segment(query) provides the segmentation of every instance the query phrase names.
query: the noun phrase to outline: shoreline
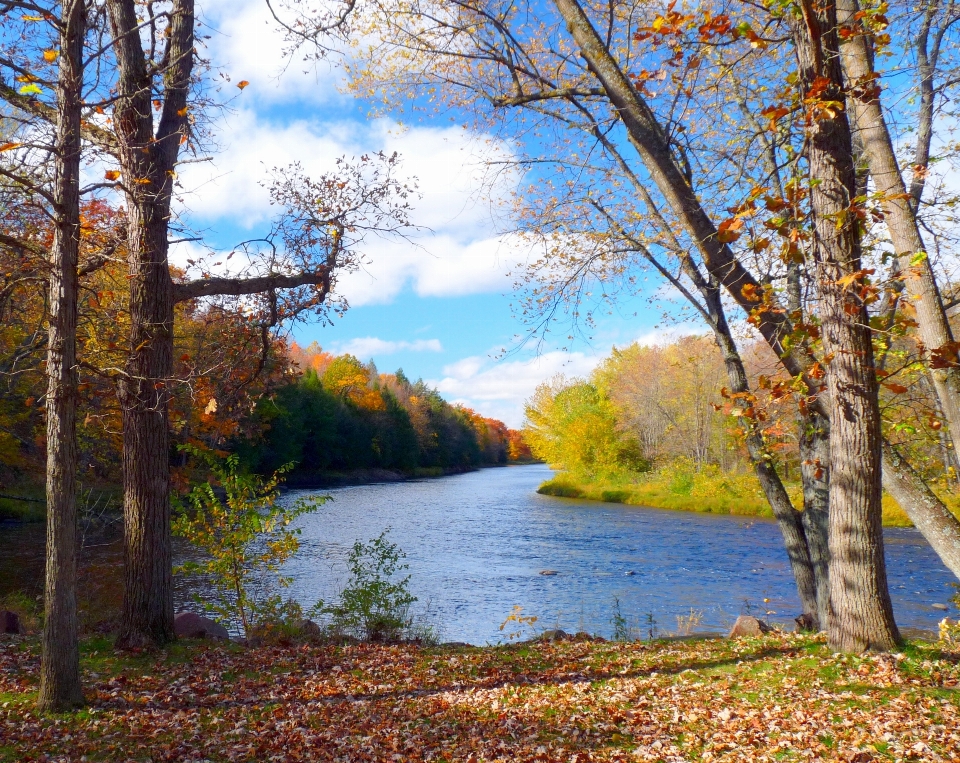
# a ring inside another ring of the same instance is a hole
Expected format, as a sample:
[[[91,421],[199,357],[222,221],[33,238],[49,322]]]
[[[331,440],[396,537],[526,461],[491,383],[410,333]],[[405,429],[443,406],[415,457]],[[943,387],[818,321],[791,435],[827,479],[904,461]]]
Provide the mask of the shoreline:
[[[759,495],[740,495],[715,493],[710,496],[681,494],[670,491],[660,484],[642,482],[629,484],[589,483],[579,482],[560,473],[541,484],[537,489],[538,494],[552,497],[635,506],[682,512],[755,517],[773,519],[773,514],[765,499]],[[883,492],[883,527],[913,528],[913,524],[891,496]]]
[[[541,462],[512,462],[503,464],[485,464],[463,467],[421,467],[408,472],[378,468],[319,472],[299,476],[293,475],[284,482],[283,491],[318,489],[379,484],[399,483],[425,479],[436,479],[475,472],[485,469],[493,469],[535,465]]]

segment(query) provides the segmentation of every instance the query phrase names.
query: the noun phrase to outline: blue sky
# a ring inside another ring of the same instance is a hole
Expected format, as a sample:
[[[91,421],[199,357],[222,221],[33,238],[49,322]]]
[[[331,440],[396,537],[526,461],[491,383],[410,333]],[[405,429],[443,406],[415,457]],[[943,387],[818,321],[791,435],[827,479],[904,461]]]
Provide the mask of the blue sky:
[[[511,192],[510,177],[494,188],[484,188],[480,155],[511,150],[488,136],[471,134],[445,120],[401,126],[390,119],[367,120],[367,107],[338,91],[338,74],[326,66],[285,59],[283,42],[262,0],[207,0],[201,8],[210,25],[207,53],[215,66],[233,80],[222,89],[231,99],[231,108],[216,119],[212,161],[181,166],[179,179],[184,191],[179,213],[193,228],[205,230],[208,245],[222,251],[269,228],[271,210],[262,183],[270,169],[298,161],[311,176],[331,169],[337,157],[382,150],[401,154],[404,171],[417,179],[421,195],[411,217],[422,229],[409,241],[367,241],[365,269],[342,278],[337,286],[352,308],[332,326],[298,325],[293,335],[302,345],[315,341],[329,351],[354,353],[364,361],[373,359],[382,372],[402,367],[409,377],[426,379],[446,397],[517,426],[522,422],[522,404],[539,382],[555,374],[586,375],[614,344],[657,340],[660,310],[650,310],[641,299],[600,322],[592,340],[528,346],[500,357],[524,330],[510,312],[515,299],[509,272],[531,256],[510,236],[497,233],[504,228],[498,205]],[[195,244],[176,246],[171,259],[179,263],[196,254]],[[241,93],[234,84],[243,79],[250,83]]]

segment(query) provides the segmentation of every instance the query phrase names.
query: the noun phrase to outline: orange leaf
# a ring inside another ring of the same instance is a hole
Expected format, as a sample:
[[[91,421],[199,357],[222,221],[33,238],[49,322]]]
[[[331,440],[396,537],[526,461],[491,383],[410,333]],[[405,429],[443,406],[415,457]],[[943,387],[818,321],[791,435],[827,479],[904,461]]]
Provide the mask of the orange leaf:
[[[120,172],[116,170],[109,170],[104,173],[105,179],[112,181],[116,181],[120,176]]]
[[[241,91],[249,85],[249,81],[245,80],[241,80],[238,84],[237,82],[237,86]]]

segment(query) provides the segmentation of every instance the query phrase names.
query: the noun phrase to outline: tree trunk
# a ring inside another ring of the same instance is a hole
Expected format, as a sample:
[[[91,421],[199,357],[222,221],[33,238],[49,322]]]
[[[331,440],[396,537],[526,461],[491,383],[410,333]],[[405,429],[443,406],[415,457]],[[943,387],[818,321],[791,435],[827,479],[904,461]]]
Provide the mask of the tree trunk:
[[[903,180],[879,99],[879,86],[876,80],[867,36],[856,34],[843,43],[841,50],[850,93],[847,98],[877,191],[882,194],[885,219],[907,291],[916,310],[920,335],[927,350],[935,350],[948,345],[947,356],[956,356],[956,351],[948,351],[953,336],[941,302],[930,260],[927,256],[915,257],[925,252],[926,248],[920,233],[910,195]],[[947,368],[931,368],[930,372],[956,452],[960,452],[960,366],[953,365]],[[841,23],[853,26],[855,14],[859,11],[857,0],[837,0]],[[931,112],[923,121],[932,120]]]
[[[828,627],[830,607],[829,580],[829,519],[830,451],[829,422],[814,412],[801,419],[799,445],[804,508],[802,518],[816,581],[818,626],[822,629]]]
[[[926,348],[931,351],[947,345],[947,358],[957,356],[949,348],[953,338],[928,257],[920,257],[912,264],[913,256],[926,251],[914,212],[920,200],[908,193],[901,173],[875,85],[871,52],[865,35],[854,35],[841,46],[848,85],[856,91],[848,99],[877,190],[884,195],[885,218],[907,291],[916,310],[920,334]],[[884,474],[885,484],[917,527],[931,529],[936,535],[928,538],[925,529],[921,530],[949,568],[960,578],[960,566],[952,549],[960,548],[960,522],[927,487],[920,476],[900,457],[887,457],[887,468],[903,469],[903,473]],[[930,368],[930,375],[953,445],[953,453],[960,453],[960,366],[952,365],[946,368]],[[842,24],[852,25],[859,9],[856,0],[837,0]],[[922,102],[921,124],[928,130],[933,118],[931,98]]]
[[[829,602],[829,591],[826,577],[819,581],[802,514],[796,510],[773,463],[756,420],[742,416],[741,421],[750,458],[761,487],[781,530],[803,611],[814,619],[817,629],[828,620],[820,619],[819,604],[821,597]],[[705,300],[716,342],[723,356],[732,393],[750,394],[749,382],[739,353],[725,317],[718,285],[703,283],[703,278],[693,278]]]
[[[811,184],[811,212],[813,220],[812,254],[819,283],[820,310],[823,344],[829,360],[827,378],[831,400],[829,548],[832,610],[828,630],[829,644],[838,651],[891,650],[901,641],[893,616],[887,583],[882,533],[881,486],[881,424],[871,334],[866,306],[853,290],[862,264],[859,222],[849,211],[857,191],[851,135],[845,112],[839,111],[831,119],[813,113],[807,120],[807,154]],[[830,1],[813,7],[811,0],[804,0],[802,18],[793,20],[793,34],[803,92],[811,93],[815,81],[821,84],[823,101],[843,101],[843,85],[838,52],[835,9]]]
[[[119,391],[123,414],[124,451],[125,591],[118,647],[139,648],[160,645],[175,638],[173,626],[171,533],[170,526],[170,443],[168,411],[173,360],[173,287],[167,259],[171,191],[180,142],[187,128],[187,95],[193,63],[194,0],[176,0],[172,3],[165,55],[164,94],[156,136],[153,127],[152,74],[141,45],[135,0],[109,0],[108,5],[118,65],[118,97],[114,112],[114,123],[120,147],[120,160],[128,208],[128,259],[131,321],[130,352]]]
[[[883,485],[900,505],[914,524],[948,568],[960,579],[960,535],[956,533],[957,519],[894,447],[885,441],[883,445]]]
[[[658,214],[657,207],[624,161],[621,165],[649,209],[655,212],[666,235],[673,240],[684,271],[703,297],[707,311],[704,315],[724,356],[731,388],[737,393],[750,393],[749,385],[735,341],[730,333],[716,284],[722,284],[748,313],[752,306],[745,297],[743,286],[757,283],[718,239],[715,228],[701,206],[693,190],[679,172],[653,115],[612,58],[576,0],[554,0],[586,59],[620,113],[634,147],[689,234],[698,242],[711,278],[710,284],[683,251],[666,221]],[[755,421],[744,419],[748,450],[756,473],[783,535],[804,613],[818,619],[818,599],[828,597],[824,579],[819,592],[801,515],[794,507],[772,463]],[[783,320],[778,324],[769,319],[775,313],[765,313],[768,318],[762,332],[779,357],[784,355],[781,339],[790,328]],[[658,270],[700,309],[692,295],[651,258]],[[596,130],[597,138],[606,143],[608,138]]]
[[[82,0],[69,0],[63,4],[61,18],[55,156],[55,227],[49,281],[50,309],[46,371],[48,379],[46,402],[47,432],[45,613],[42,636],[41,681],[38,704],[41,710],[62,711],[83,704],[79,667],[78,624],[76,589],[77,524],[76,497],[77,449],[75,432],[77,388],[76,361],[76,339],[80,227],[79,188],[81,149],[80,133],[83,74],[83,46],[87,13]]]

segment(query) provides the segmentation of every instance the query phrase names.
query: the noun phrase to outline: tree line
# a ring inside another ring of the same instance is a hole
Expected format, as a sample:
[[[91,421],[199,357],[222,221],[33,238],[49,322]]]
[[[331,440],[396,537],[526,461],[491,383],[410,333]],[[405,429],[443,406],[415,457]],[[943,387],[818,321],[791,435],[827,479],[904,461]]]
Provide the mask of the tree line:
[[[447,403],[438,392],[419,379],[412,383],[400,369],[394,374],[379,373],[372,361],[364,364],[351,355],[332,356],[314,344],[304,350],[293,344],[291,355],[305,368],[303,374],[260,403],[254,415],[261,435],[238,444],[237,452],[257,473],[271,473],[288,462],[297,464],[290,478],[304,481],[331,471],[379,468],[415,472],[419,469],[454,469],[528,461],[533,458],[521,434],[495,419],[485,417],[464,406]]]
[[[712,471],[733,477],[752,473],[743,427],[736,422],[744,401],[730,394],[723,358],[711,336],[700,334],[654,345],[633,344],[613,349],[588,378],[567,378],[561,374],[541,384],[525,405],[524,435],[534,454],[576,482],[599,486],[646,482],[684,471],[695,481],[702,475],[706,484]],[[946,445],[935,396],[913,345],[901,338],[888,348],[899,368],[881,391],[884,432],[906,453],[939,495],[957,495],[957,462],[953,450]],[[744,345],[744,367],[755,394],[749,416],[758,422],[769,458],[793,494],[804,467],[799,436],[800,412],[782,390],[790,382],[765,344],[755,341]]]

